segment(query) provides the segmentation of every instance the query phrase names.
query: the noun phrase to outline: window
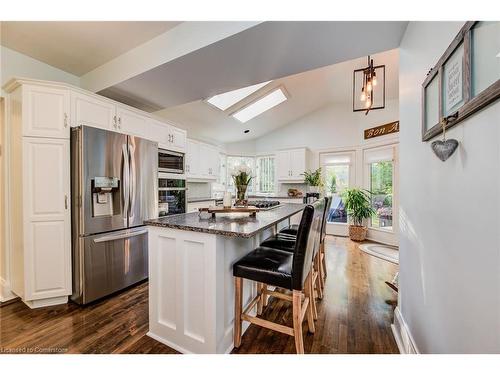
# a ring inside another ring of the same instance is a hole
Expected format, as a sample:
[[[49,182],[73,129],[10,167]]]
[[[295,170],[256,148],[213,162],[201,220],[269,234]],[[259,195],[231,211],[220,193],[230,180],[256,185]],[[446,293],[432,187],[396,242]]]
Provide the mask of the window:
[[[255,176],[255,160],[253,157],[235,156],[227,156],[226,162],[227,170],[227,189],[233,193],[236,193],[233,180],[231,173],[237,166],[244,164],[251,168],[253,177],[251,182],[247,190],[249,194],[254,192]]]
[[[257,91],[272,81],[268,81],[262,83],[242,88],[224,93],[210,97],[207,101],[209,103],[223,111],[227,109],[240,101],[251,94]]]
[[[251,104],[236,112],[232,116],[241,122],[244,123],[266,111],[287,100],[287,97],[281,88],[279,88],[262,97]]]
[[[342,197],[343,191],[351,185],[351,162],[354,158],[353,153],[347,153],[334,153],[322,154],[320,157],[326,194],[332,198],[332,203],[327,218],[328,223],[347,223],[347,214]]]
[[[275,160],[274,156],[263,156],[257,158],[257,163],[256,186],[256,191],[260,193],[271,193],[275,192]]]

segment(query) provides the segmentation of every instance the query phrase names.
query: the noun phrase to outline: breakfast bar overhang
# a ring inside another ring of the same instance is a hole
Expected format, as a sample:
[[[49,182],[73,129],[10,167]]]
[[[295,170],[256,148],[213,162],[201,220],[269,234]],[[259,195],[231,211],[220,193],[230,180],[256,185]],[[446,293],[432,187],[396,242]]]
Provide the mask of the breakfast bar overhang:
[[[198,213],[181,214],[144,222],[148,225],[149,271],[149,336],[183,353],[229,353],[233,347],[234,289],[232,266],[235,262],[258,246],[264,239],[273,234],[282,227],[287,225],[290,217],[299,213],[305,208],[304,204],[283,204],[270,210],[258,212],[255,217],[244,214],[227,214],[207,219],[200,218]],[[245,282],[243,294],[243,304],[247,305],[256,295],[256,286]],[[244,321],[243,333],[250,323]]]

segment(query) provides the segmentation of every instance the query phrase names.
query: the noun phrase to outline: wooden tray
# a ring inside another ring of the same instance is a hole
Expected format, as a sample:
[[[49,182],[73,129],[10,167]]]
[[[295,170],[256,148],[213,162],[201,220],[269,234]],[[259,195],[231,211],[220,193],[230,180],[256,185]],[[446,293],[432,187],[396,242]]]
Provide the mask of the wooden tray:
[[[231,207],[227,208],[222,206],[215,206],[217,207],[199,208],[199,212],[206,212],[211,213],[213,218],[215,218],[216,213],[249,213],[251,217],[252,216],[256,216],[256,213],[260,211],[260,209],[254,206],[249,206]]]

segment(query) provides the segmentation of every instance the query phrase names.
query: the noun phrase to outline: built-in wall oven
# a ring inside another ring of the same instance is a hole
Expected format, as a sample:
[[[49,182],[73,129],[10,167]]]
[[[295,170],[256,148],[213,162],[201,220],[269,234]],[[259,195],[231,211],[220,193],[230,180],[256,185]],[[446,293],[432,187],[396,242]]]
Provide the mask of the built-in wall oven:
[[[180,174],[184,174],[185,164],[184,160],[185,154],[172,151],[164,149],[158,149],[158,172]]]
[[[186,212],[187,193],[186,180],[181,178],[173,178],[171,175],[163,173],[159,173],[158,186],[158,190],[159,206],[158,213],[160,217],[165,216],[184,213]]]

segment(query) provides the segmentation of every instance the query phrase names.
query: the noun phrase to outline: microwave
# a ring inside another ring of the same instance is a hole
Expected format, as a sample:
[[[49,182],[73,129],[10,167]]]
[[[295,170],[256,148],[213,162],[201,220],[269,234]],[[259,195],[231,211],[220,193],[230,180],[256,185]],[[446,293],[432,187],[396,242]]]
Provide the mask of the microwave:
[[[184,174],[185,166],[184,168],[185,162],[184,163],[185,154],[163,149],[158,149],[158,172],[171,173],[180,174]]]

